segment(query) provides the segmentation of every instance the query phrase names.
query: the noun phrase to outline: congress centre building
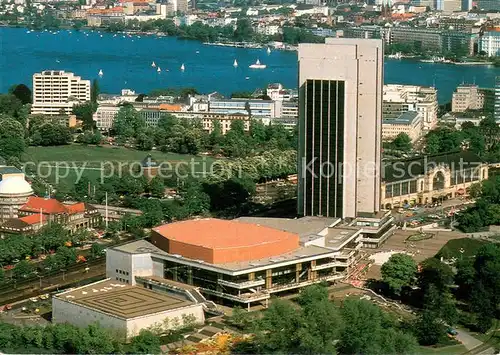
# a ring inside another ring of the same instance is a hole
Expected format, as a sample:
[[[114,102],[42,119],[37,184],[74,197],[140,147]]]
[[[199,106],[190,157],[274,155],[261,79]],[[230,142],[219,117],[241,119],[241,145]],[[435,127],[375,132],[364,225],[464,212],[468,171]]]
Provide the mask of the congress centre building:
[[[157,227],[152,230],[150,241],[140,240],[107,249],[106,272],[108,278],[125,284],[141,286],[152,290],[182,293],[196,303],[213,304],[209,299],[219,303],[238,304],[249,307],[255,303],[266,303],[271,295],[286,291],[296,291],[308,285],[323,282],[335,282],[346,277],[358,259],[363,237],[361,228],[342,224],[339,218],[307,217],[296,219],[244,217],[234,220],[224,220],[208,218],[177,222]]]

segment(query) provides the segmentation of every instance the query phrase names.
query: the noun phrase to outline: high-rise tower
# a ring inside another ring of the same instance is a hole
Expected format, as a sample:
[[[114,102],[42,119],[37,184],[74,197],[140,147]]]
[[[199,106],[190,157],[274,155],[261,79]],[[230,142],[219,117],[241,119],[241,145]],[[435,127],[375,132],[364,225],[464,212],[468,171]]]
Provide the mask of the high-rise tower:
[[[345,39],[327,38],[325,44],[299,44],[299,148],[298,157],[299,163],[298,211],[299,215],[353,218],[361,214],[365,215],[377,212],[380,206],[381,139],[383,82],[383,41],[373,39]]]

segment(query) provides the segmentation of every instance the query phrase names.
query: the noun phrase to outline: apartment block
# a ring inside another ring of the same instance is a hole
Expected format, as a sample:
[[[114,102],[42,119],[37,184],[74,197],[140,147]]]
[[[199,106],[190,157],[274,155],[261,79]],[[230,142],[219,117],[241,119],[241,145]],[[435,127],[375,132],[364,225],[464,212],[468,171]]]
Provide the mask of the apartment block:
[[[397,44],[411,44],[417,50],[442,53],[447,52],[451,52],[462,53],[466,55],[472,55],[474,52],[474,46],[479,34],[456,31],[444,30],[420,27],[395,27],[390,30],[390,43]]]
[[[476,85],[472,84],[471,85],[463,84],[458,86],[452,97],[452,112],[464,112],[467,110],[482,110],[485,106],[488,99],[488,91],[480,88]]]
[[[31,110],[32,114],[52,115],[71,114],[73,106],[90,100],[90,81],[77,76],[70,72],[51,70],[47,70],[33,75],[33,104]]]
[[[422,117],[422,128],[425,130],[433,129],[437,125],[438,117],[437,118],[438,110],[437,90],[432,87],[428,87],[408,85],[389,84],[384,86],[383,97],[383,117],[386,119],[396,119],[403,113],[409,111],[419,112]]]
[[[347,218],[354,218],[360,214],[376,215],[379,209],[380,195],[380,163],[382,120],[383,62],[383,44],[382,40],[364,39],[327,38],[325,44],[299,44],[299,124],[298,211],[299,215]]]
[[[479,44],[480,52],[484,52],[488,57],[500,56],[500,31],[492,31],[490,32],[485,32],[481,38]]]
[[[275,102],[272,100],[248,99],[217,99],[209,101],[209,112],[213,113],[226,114],[230,115],[235,114],[243,114],[250,115],[254,118],[275,118],[276,116]]]

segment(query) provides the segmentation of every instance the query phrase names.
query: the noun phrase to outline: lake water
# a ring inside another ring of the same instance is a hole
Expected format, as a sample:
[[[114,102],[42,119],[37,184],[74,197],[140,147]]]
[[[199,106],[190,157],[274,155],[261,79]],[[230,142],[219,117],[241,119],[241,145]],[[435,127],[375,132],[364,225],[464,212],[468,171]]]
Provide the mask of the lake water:
[[[275,51],[267,54],[265,49],[249,49],[208,46],[197,41],[181,40],[169,37],[144,36],[128,38],[120,34],[102,33],[87,31],[60,31],[56,34],[32,31],[28,34],[26,29],[16,28],[0,28],[0,90],[5,93],[12,84],[25,83],[31,87],[33,73],[49,69],[70,71],[86,79],[98,78],[98,73],[101,69],[104,75],[100,80],[101,92],[118,93],[123,87],[146,93],[156,88],[179,87],[195,87],[201,92],[206,93],[216,91],[226,94],[237,91],[246,91],[265,86],[271,82],[279,82],[290,88],[297,87],[297,56],[295,52]],[[475,83],[483,87],[494,87],[494,77],[500,74],[500,68],[485,66],[461,66],[442,64],[422,63],[415,61],[385,60],[385,83],[413,84],[432,86],[435,82],[441,103],[451,100],[451,96],[456,86],[462,82]],[[268,67],[264,70],[254,70],[247,67],[258,59]],[[163,70],[159,75],[151,65],[153,61]],[[240,63],[237,68],[232,67],[235,59]],[[185,72],[180,71],[181,64],[185,64]]]

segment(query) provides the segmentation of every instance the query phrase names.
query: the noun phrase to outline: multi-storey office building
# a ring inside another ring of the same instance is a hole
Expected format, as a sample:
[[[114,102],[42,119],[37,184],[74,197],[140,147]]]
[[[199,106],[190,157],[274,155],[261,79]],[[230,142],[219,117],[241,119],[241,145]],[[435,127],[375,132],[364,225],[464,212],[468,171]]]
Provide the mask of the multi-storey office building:
[[[117,114],[118,114],[120,107],[113,105],[99,105],[96,111],[93,115],[93,119],[95,122],[98,129],[102,131],[109,131],[112,127]]]
[[[222,303],[227,302],[246,305],[267,300],[274,294],[286,291],[297,290],[312,284],[323,282],[331,282],[345,278],[358,259],[358,252],[362,244],[361,228],[340,225],[340,219],[330,218],[308,217],[299,219],[261,218],[244,217],[237,220],[202,219],[177,222],[154,228],[152,232],[151,243],[143,240],[108,249],[106,256],[106,273],[111,279],[119,278],[132,285],[141,285],[151,289],[185,288],[189,288],[189,293],[199,299],[204,296]]]
[[[403,113],[409,111],[414,111],[419,112],[422,116],[423,130],[433,129],[437,125],[438,117],[438,109],[437,90],[432,87],[427,87],[408,85],[389,84],[384,86],[383,99],[383,105],[382,109],[384,118],[389,119],[393,119],[397,118]]]
[[[393,119],[388,119],[384,118],[382,126],[382,136],[383,140],[391,140],[395,138],[400,134],[403,133],[407,134],[410,138],[412,142],[417,141],[422,135],[422,115],[418,112],[412,111],[408,111],[401,114],[399,118]]]
[[[255,118],[272,118],[276,117],[275,101],[270,100],[250,99],[217,99],[209,101],[209,112],[213,113],[226,114],[230,115],[233,114],[248,114]]]
[[[463,84],[458,86],[452,97],[452,112],[464,112],[467,110],[480,110],[484,108],[489,98],[489,90],[480,88],[474,84]]]
[[[485,32],[481,38],[479,44],[480,52],[484,52],[488,57],[500,56],[500,31],[492,31],[490,32]]]
[[[33,104],[31,110],[32,114],[52,115],[71,114],[74,105],[80,103],[90,100],[90,80],[84,80],[80,77],[68,72],[53,70],[48,70],[33,75]]]
[[[347,218],[354,218],[360,213],[375,213],[379,210],[380,192],[380,163],[382,122],[383,44],[381,40],[365,40],[327,38],[325,44],[299,44],[299,125],[298,214],[308,216],[321,216]]]

